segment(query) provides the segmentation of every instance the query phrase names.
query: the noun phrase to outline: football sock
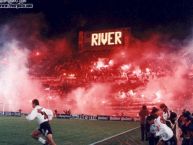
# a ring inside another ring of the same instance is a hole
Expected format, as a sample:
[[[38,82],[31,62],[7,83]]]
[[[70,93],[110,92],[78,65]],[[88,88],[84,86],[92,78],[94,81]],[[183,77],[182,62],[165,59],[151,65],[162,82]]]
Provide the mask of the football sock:
[[[46,144],[46,140],[41,137],[38,137],[38,141],[42,143],[42,144]]]

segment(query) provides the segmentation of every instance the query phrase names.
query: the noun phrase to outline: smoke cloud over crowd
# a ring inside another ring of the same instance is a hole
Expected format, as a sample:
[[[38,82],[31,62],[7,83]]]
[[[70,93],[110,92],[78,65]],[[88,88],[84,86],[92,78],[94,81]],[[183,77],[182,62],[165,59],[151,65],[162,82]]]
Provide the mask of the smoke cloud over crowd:
[[[29,106],[31,106],[31,101],[30,103],[31,98],[35,97],[34,95],[40,96],[41,92],[41,87],[39,83],[31,79],[28,73],[29,70],[27,66],[28,58],[28,53],[29,53],[27,49],[23,49],[19,48],[18,42],[15,40],[11,40],[3,45],[1,48],[0,70],[0,94],[1,110],[12,111],[18,111],[19,109],[26,110],[30,110]]]
[[[40,99],[41,104],[58,110],[70,109],[74,113],[99,114],[115,114],[116,110],[111,107],[113,104],[117,104],[125,106],[129,105],[128,100],[133,97],[141,97],[141,101],[151,101],[154,103],[164,102],[174,109],[177,109],[179,105],[183,108],[191,109],[192,95],[192,83],[191,78],[193,74],[192,61],[192,47],[193,45],[191,40],[185,43],[181,41],[170,38],[156,32],[145,39],[139,39],[130,34],[128,48],[124,48],[120,47],[113,50],[105,57],[110,60],[105,67],[107,69],[121,68],[121,66],[125,65],[120,73],[128,75],[130,72],[139,78],[145,74],[149,80],[139,87],[132,88],[131,84],[128,84],[121,92],[114,87],[120,82],[99,81],[95,82],[92,81],[88,84],[74,88],[61,97],[56,94],[50,94],[49,89],[51,88],[47,88],[40,82],[41,78],[37,79],[40,74],[48,76],[47,72],[50,71],[51,75],[55,70],[53,68],[62,62],[66,63],[64,57],[68,57],[73,54],[76,49],[72,47],[73,45],[69,38],[70,34],[66,34],[56,37],[46,37],[46,30],[49,29],[41,14],[37,15],[29,15],[19,16],[7,24],[1,26],[0,42],[0,110],[5,109],[5,110],[14,111],[21,109],[28,112],[31,108],[30,101],[35,98]],[[76,71],[77,77],[82,73],[80,69],[79,71]],[[92,66],[88,57],[88,68]],[[57,74],[49,76],[59,78]],[[122,95],[117,94],[125,92],[127,96]],[[105,79],[109,74],[103,74]],[[155,72],[160,73],[158,78]],[[89,69],[92,73],[93,68]],[[123,102],[127,99],[127,103]],[[83,62],[79,61],[80,65]],[[94,69],[94,73],[97,73]]]

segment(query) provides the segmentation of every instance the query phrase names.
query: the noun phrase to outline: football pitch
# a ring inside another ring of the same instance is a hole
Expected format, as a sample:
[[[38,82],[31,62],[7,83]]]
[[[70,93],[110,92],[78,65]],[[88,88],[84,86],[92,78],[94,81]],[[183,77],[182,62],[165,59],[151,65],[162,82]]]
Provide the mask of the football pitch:
[[[69,119],[55,119],[51,121],[52,130],[54,134],[55,142],[56,140],[57,145],[88,145],[123,132],[140,126],[138,122],[111,121],[86,120]],[[0,117],[0,145],[39,145],[38,141],[33,140],[30,135],[33,130],[37,128],[37,124],[35,121],[29,122],[23,117]],[[145,144],[140,141],[140,134],[139,129],[134,129],[134,130],[98,143],[97,145],[124,145],[124,144],[131,145],[141,145]]]

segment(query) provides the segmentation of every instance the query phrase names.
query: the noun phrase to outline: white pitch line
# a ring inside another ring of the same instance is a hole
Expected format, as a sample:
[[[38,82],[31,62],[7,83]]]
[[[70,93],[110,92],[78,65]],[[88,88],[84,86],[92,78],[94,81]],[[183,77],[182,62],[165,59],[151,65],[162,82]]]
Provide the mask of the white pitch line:
[[[108,137],[96,142],[89,144],[90,145],[97,145],[95,144],[100,143],[108,140],[115,137],[119,136],[128,132],[130,132],[134,130],[140,128],[138,127],[130,129],[118,134],[116,134],[112,136]]]

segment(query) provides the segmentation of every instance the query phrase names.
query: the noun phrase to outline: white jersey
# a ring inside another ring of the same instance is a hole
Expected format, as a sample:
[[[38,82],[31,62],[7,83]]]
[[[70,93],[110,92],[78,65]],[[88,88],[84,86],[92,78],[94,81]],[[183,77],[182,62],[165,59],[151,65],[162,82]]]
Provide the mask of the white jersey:
[[[150,127],[150,133],[155,135],[156,133],[157,131],[158,133],[158,128],[159,127],[155,126],[155,124],[152,124]]]
[[[39,124],[40,124],[47,121],[52,120],[53,116],[53,112],[50,110],[42,107],[38,105],[37,105],[27,117],[26,115],[26,119],[28,120],[32,120],[36,119],[38,123]]]
[[[158,118],[154,120],[155,127],[156,125],[158,127],[158,131],[156,132],[156,136],[160,136],[163,141],[167,141],[173,137],[173,134],[174,136],[172,129],[171,131],[171,127],[170,129],[166,124],[162,123],[161,124],[160,117],[158,117]]]

